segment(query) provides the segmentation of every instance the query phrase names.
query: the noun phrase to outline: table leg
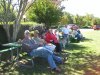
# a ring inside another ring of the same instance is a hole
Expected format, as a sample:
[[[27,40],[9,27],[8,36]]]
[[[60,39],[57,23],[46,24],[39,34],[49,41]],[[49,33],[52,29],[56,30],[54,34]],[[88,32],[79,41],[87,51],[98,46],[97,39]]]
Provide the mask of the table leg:
[[[11,50],[11,62],[15,61],[13,59],[13,50]]]
[[[1,56],[2,54],[0,52],[0,63],[1,61]]]
[[[17,48],[17,53],[16,60],[18,66],[19,64],[19,48]]]

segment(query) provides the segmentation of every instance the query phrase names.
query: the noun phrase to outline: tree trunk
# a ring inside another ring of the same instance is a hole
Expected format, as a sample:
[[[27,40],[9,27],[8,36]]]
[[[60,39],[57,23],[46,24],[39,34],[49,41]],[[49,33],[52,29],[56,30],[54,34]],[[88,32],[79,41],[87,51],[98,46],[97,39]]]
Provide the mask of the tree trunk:
[[[18,33],[20,28],[20,21],[16,20],[13,26],[13,32],[12,41],[15,42],[17,38]]]
[[[6,32],[7,38],[8,38],[8,42],[10,42],[11,41],[10,36],[9,27],[11,27],[7,24],[4,24],[3,27]]]
[[[25,0],[23,4],[23,2],[20,2],[19,10],[18,13],[17,17],[15,21],[15,24],[13,26],[13,34],[12,41],[15,42],[17,38],[17,35],[19,31],[20,27],[20,23],[23,16],[25,12],[25,9],[27,5],[27,1],[29,0]]]
[[[15,42],[17,37],[18,31],[19,31],[17,25],[18,27],[18,24],[14,24],[13,27],[13,32],[12,41]]]
[[[9,29],[7,30],[6,30],[8,41],[9,43],[11,41]]]

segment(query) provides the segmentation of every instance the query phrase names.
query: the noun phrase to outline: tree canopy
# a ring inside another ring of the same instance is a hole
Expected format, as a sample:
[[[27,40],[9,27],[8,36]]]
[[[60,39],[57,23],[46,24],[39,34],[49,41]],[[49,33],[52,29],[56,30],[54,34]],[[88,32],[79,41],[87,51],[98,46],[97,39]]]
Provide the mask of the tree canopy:
[[[28,15],[29,19],[32,19],[30,20],[35,21],[39,23],[44,23],[46,27],[48,27],[54,25],[58,23],[62,15],[62,10],[59,6],[52,2],[52,0],[36,0],[33,5],[31,9],[30,7],[30,9],[27,15]]]

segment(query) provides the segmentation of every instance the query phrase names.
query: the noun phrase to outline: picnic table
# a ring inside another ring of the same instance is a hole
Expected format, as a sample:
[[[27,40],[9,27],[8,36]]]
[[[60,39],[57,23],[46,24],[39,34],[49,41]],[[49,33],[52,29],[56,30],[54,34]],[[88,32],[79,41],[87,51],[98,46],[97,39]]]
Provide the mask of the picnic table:
[[[12,52],[10,52],[11,56],[11,60],[13,63],[14,60],[13,58],[14,54],[13,53],[16,49],[17,51],[16,60],[18,63],[19,55],[19,49],[21,48],[21,44],[19,44],[16,42],[12,43],[10,43],[2,44],[3,47],[9,47],[6,49],[0,50],[0,59],[2,54],[2,53],[10,51]]]

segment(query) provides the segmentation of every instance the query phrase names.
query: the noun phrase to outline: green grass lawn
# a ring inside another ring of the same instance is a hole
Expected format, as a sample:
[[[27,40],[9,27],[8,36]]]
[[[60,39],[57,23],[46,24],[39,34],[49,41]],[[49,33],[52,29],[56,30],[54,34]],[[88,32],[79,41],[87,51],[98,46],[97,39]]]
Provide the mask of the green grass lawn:
[[[10,65],[6,65],[6,67],[0,67],[0,75],[2,74],[3,75],[100,75],[100,31],[95,31],[91,30],[93,31],[88,31],[82,32],[85,38],[82,42],[78,43],[72,43],[67,46],[66,47],[66,48],[63,53],[59,55],[63,57],[64,57],[64,54],[69,53],[69,57],[67,61],[63,64],[57,64],[62,70],[62,72],[58,74],[59,73],[55,73],[51,71],[46,60],[45,62],[44,59],[35,59],[35,64],[34,68],[18,67],[20,66]]]

